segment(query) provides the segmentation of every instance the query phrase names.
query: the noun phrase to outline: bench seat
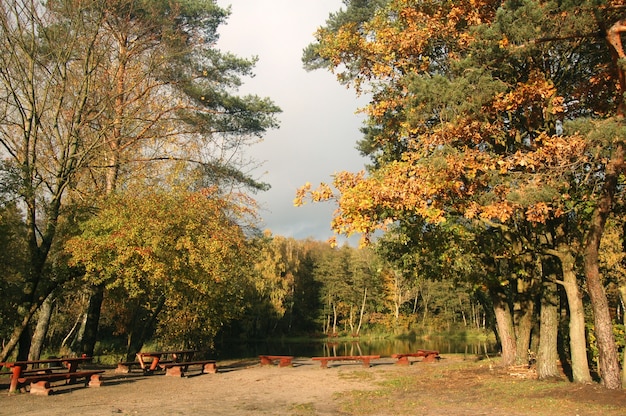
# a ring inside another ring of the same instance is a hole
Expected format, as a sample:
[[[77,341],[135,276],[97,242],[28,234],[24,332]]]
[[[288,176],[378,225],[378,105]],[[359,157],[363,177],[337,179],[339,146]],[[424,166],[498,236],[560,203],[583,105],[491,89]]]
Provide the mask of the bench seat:
[[[201,365],[201,374],[208,373],[216,373],[217,369],[216,360],[197,360],[199,361],[181,362],[173,362],[164,364],[160,366],[166,370],[166,376],[183,377],[185,372],[189,369],[187,368],[191,366]]]
[[[396,358],[398,360],[395,364],[402,365],[410,365],[409,357],[425,357],[420,361],[425,362],[434,362],[441,358],[438,351],[430,350],[418,350],[417,352],[413,353],[392,354],[392,358]]]
[[[129,373],[132,371],[132,367],[137,366],[141,367],[141,363],[138,361],[130,361],[126,362],[118,362],[117,367],[115,370],[116,373]],[[172,360],[165,360],[159,362],[159,365],[164,364],[175,362]]]
[[[370,368],[370,361],[375,359],[379,359],[381,355],[368,355],[366,356],[362,355],[357,356],[343,356],[321,357],[313,357],[312,360],[316,361],[320,361],[321,365],[321,368],[327,368],[329,361],[362,361],[363,367]]]
[[[292,361],[294,357],[292,356],[286,356],[266,355],[259,355],[261,365],[272,365],[276,361],[278,361],[278,367],[285,367],[292,366]]]
[[[68,372],[59,373],[37,374],[28,375],[18,378],[18,382],[23,385],[30,383],[30,393],[38,395],[50,395],[53,391],[50,387],[50,382],[65,380],[71,383],[75,382],[76,380],[84,378],[86,386],[93,387],[99,387],[102,383],[100,376],[105,370],[92,370],[88,371]]]

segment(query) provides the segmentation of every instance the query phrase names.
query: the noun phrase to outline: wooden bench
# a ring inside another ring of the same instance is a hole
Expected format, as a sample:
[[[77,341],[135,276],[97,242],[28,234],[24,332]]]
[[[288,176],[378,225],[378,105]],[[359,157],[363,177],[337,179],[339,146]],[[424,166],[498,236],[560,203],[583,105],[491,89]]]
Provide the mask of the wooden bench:
[[[425,357],[420,361],[425,362],[434,362],[440,358],[438,351],[428,350],[418,350],[417,352],[413,353],[393,354],[391,358],[395,358],[399,361],[396,362],[397,365],[410,365],[409,357]]]
[[[116,373],[130,373],[132,369],[132,367],[137,366],[141,367],[141,363],[138,361],[131,361],[127,362],[118,362],[117,368],[115,370]],[[172,363],[175,361],[171,360],[166,360],[168,361],[160,361],[159,364],[165,364]]]
[[[66,380],[70,383],[74,383],[77,379],[85,378],[85,385],[91,387],[100,387],[102,383],[100,376],[105,370],[93,370],[91,371],[68,372],[60,373],[38,374],[29,375],[19,378],[18,382],[23,385],[30,383],[30,393],[38,395],[50,395],[53,391],[50,387],[50,382],[62,380]]]
[[[190,366],[201,365],[201,374],[208,373],[216,373],[217,369],[216,360],[199,360],[201,361],[183,362],[175,362],[163,364],[160,366],[166,370],[166,376],[183,377],[185,372],[187,371]]]
[[[292,356],[283,356],[263,355],[259,355],[261,365],[272,365],[276,361],[278,361],[278,367],[285,367],[292,366],[292,361],[294,357]]]
[[[343,356],[321,357],[313,357],[311,360],[320,361],[321,364],[321,368],[327,368],[328,362],[331,361],[362,361],[363,367],[370,368],[370,361],[375,359],[379,359],[381,355],[373,355],[365,356],[361,355],[359,356]]]

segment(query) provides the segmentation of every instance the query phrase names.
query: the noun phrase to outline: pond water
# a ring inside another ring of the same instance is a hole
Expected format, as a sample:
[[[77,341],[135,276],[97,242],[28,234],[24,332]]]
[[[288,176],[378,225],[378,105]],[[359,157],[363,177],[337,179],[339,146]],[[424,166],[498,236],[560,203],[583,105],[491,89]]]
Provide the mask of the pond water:
[[[442,354],[451,353],[458,353],[471,355],[484,354],[495,354],[497,345],[492,341],[467,340],[462,338],[431,337],[427,339],[378,339],[356,340],[324,340],[314,339],[306,341],[297,341],[281,339],[276,339],[253,342],[231,343],[217,346],[215,354],[217,359],[232,359],[256,357],[263,354],[280,355],[290,355],[298,357],[305,357],[339,355],[374,355],[389,356],[396,353],[405,353],[414,352],[419,349],[432,350],[438,351]]]

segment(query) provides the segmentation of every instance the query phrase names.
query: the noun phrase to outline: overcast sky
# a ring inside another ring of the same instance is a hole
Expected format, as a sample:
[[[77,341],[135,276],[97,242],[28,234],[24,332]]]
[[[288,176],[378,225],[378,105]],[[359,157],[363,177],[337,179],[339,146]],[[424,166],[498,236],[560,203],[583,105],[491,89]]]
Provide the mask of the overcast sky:
[[[253,157],[264,162],[261,179],[272,186],[272,190],[258,195],[266,228],[271,230],[273,234],[302,239],[309,237],[324,241],[333,235],[329,226],[335,206],[331,203],[308,204],[297,208],[292,205],[296,190],[307,182],[317,185],[321,182],[331,182],[333,173],[345,170],[355,172],[363,169],[365,161],[354,147],[361,136],[359,129],[364,118],[355,112],[364,102],[356,97],[354,92],[339,84],[331,73],[325,70],[305,71],[301,63],[302,50],[314,40],[313,35],[317,28],[324,25],[329,13],[338,11],[343,5],[341,0],[216,0],[221,7],[231,6],[231,15],[226,25],[220,28],[219,48],[244,57],[259,56],[254,78],[246,79],[240,93],[252,93],[272,99],[283,111],[279,117],[281,129],[269,131],[263,142],[254,146],[250,151]]]

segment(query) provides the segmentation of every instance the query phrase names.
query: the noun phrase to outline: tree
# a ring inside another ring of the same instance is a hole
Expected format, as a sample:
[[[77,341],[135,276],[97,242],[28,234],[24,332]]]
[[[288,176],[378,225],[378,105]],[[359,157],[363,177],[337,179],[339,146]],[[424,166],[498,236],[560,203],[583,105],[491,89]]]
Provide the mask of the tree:
[[[69,19],[33,0],[4,1],[0,7],[0,97],[0,146],[5,161],[3,168],[19,201],[19,208],[23,209],[27,232],[28,252],[21,297],[17,302],[18,316],[10,340],[4,345],[0,359],[5,360],[19,342],[18,358],[25,359],[29,350],[28,324],[41,303],[58,283],[46,273],[47,260],[56,236],[58,225],[69,189],[88,159],[85,150],[90,147],[85,134],[98,112],[89,98],[92,91],[94,68],[98,61],[94,45],[95,37],[87,29],[79,11],[66,2],[61,2]]]
[[[18,324],[3,351],[4,358],[20,343],[20,358],[25,358],[29,341],[26,329],[40,304],[59,283],[45,274],[50,251],[58,236],[58,224],[73,203],[93,210],[98,196],[113,193],[121,183],[127,186],[167,175],[178,178],[203,173],[205,185],[220,185],[224,194],[243,187],[254,192],[267,189],[268,185],[257,181],[246,172],[254,162],[243,158],[240,149],[255,142],[267,129],[277,127],[275,115],[281,110],[265,97],[235,95],[241,76],[251,75],[255,61],[236,57],[216,50],[217,28],[229,14],[212,1],[79,0],[13,0],[0,5],[1,79],[0,140],[5,161],[3,169],[19,196],[29,231],[30,268],[26,274]],[[102,287],[93,287],[88,316],[83,329],[83,351],[91,355],[96,338],[98,318],[103,296]]]
[[[243,230],[244,220],[253,213],[245,205],[234,199],[226,201],[209,189],[196,192],[133,189],[127,194],[114,195],[98,214],[83,224],[83,233],[67,243],[67,249],[72,255],[72,264],[83,267],[86,281],[92,281],[118,291],[118,295],[140,303],[144,309],[151,312],[161,339],[171,347],[210,347],[213,339],[223,324],[240,315],[242,308],[243,293],[251,282],[252,268],[250,253]],[[141,346],[141,341],[128,344],[137,350],[128,352],[134,354]]]
[[[240,76],[251,75],[255,62],[216,50],[217,29],[229,15],[213,1],[187,1],[107,0],[93,3],[87,14],[96,17],[102,15],[98,47],[106,56],[98,67],[97,99],[102,107],[96,132],[101,141],[100,152],[95,154],[88,177],[92,182],[92,192],[110,194],[127,181],[142,180],[144,175],[159,176],[166,169],[179,176],[182,169],[201,171],[205,178],[203,186],[223,186],[225,190],[243,185],[255,191],[267,189],[267,185],[257,182],[241,171],[249,161],[241,160],[240,149],[252,143],[268,129],[278,127],[274,115],[281,110],[270,101],[256,96],[238,97],[230,91],[240,85]],[[87,337],[83,341],[82,352],[91,355],[95,341],[103,293],[103,287],[94,287],[85,323]],[[192,164],[183,169],[181,163]]]
[[[26,228],[19,211],[14,203],[8,202],[4,203],[0,202],[0,271],[0,296],[6,300],[0,307],[0,322],[2,322],[2,329],[0,336],[4,343],[10,336],[11,322],[15,322],[17,318],[16,310],[17,304],[24,277],[24,266],[27,260],[26,256],[27,250]],[[10,195],[2,195],[7,197]]]
[[[621,120],[622,69],[611,55],[621,58],[612,30],[623,8],[589,2],[559,3],[536,1],[511,1],[453,2],[432,4],[408,0],[391,0],[387,2],[347,2],[347,10],[331,16],[326,27],[320,29],[305,58],[310,65],[337,71],[340,82],[353,84],[358,92],[367,89],[373,98],[365,110],[369,117],[361,147],[374,161],[369,173],[336,173],[332,186],[323,183],[315,191],[307,184],[298,191],[296,204],[302,203],[306,195],[314,201],[336,199],[339,208],[331,226],[339,233],[368,235],[395,222],[405,222],[419,216],[434,225],[462,219],[507,233],[520,222],[538,226],[535,236],[546,221],[576,215],[584,232],[585,274],[599,336],[600,362],[604,385],[617,389],[616,374],[620,374],[611,333],[611,321],[598,270],[597,253],[605,222],[612,209],[623,166]],[[494,306],[506,306],[499,284],[494,284]],[[367,10],[365,17],[356,11]],[[509,326],[503,319],[502,330]]]

